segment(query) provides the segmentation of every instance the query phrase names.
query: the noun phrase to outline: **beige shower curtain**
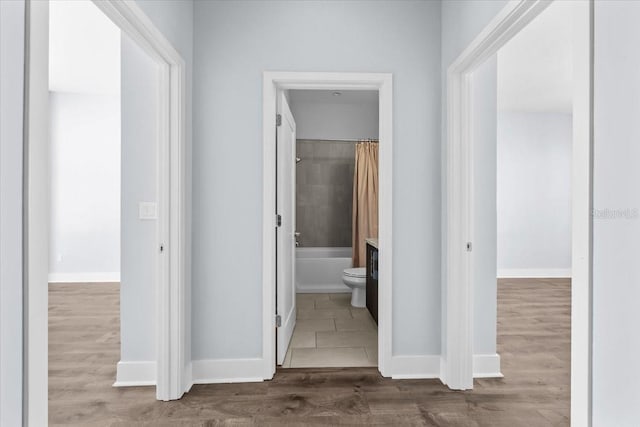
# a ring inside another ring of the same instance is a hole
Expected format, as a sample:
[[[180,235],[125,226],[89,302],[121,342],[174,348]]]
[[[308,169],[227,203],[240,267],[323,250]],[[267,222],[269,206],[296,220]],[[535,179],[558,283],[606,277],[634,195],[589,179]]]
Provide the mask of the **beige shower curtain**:
[[[353,267],[366,267],[366,247],[365,238],[378,238],[378,141],[363,141],[356,144],[353,197],[352,248]]]

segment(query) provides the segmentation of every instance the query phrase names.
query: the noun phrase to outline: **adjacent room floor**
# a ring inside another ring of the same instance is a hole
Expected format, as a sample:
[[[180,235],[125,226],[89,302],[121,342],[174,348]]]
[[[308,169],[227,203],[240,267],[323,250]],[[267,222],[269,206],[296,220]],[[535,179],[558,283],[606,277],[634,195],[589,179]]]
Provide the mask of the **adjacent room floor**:
[[[296,302],[297,308],[297,319],[291,342],[282,368],[329,367],[358,367],[377,366],[377,325],[366,308],[358,308],[352,307],[350,301],[351,293],[338,293],[328,294],[297,294]]]
[[[570,284],[569,280],[522,279],[498,282],[498,351],[502,357],[503,379],[478,379],[473,391],[457,392],[449,390],[437,380],[395,380],[382,378],[375,367],[279,369],[273,380],[260,383],[197,385],[180,401],[156,402],[153,387],[112,388],[119,355],[118,286],[92,284],[50,285],[50,352],[49,415],[50,425],[101,426],[324,425],[374,425],[477,426],[507,427],[522,426],[568,426],[570,409]]]

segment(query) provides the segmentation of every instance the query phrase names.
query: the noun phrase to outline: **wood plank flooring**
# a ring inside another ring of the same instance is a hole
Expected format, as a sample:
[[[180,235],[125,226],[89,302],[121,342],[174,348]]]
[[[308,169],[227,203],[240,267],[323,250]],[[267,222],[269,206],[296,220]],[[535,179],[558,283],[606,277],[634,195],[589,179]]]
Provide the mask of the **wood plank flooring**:
[[[274,379],[263,383],[196,385],[182,400],[164,403],[155,401],[155,393],[152,387],[113,388],[116,364],[119,358],[118,284],[50,285],[50,349],[49,420],[52,426],[131,426],[306,425],[479,426],[569,426],[570,354],[570,282],[566,280],[540,280],[500,280],[498,290],[498,351],[502,357],[502,369],[505,379],[478,379],[472,392],[451,392],[437,380],[393,380],[380,377],[375,368],[279,369]]]

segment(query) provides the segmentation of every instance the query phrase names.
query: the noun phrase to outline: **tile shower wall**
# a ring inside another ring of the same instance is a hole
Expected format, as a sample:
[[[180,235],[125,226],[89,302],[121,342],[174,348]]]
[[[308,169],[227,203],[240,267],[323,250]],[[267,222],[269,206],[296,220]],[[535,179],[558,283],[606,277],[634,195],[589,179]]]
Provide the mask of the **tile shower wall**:
[[[296,213],[297,231],[301,233],[298,239],[301,247],[350,247],[352,236],[352,207],[353,179],[355,160],[355,142],[312,140],[297,140],[297,156],[302,160],[297,164]]]

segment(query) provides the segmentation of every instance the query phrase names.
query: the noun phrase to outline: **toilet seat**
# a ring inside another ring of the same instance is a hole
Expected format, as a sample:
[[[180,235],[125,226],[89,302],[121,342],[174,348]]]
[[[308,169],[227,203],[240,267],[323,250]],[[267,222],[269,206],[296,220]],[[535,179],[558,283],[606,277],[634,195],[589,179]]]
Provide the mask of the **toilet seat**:
[[[344,269],[343,274],[345,276],[359,278],[366,278],[366,269],[365,267],[361,267],[359,268],[352,268]]]

